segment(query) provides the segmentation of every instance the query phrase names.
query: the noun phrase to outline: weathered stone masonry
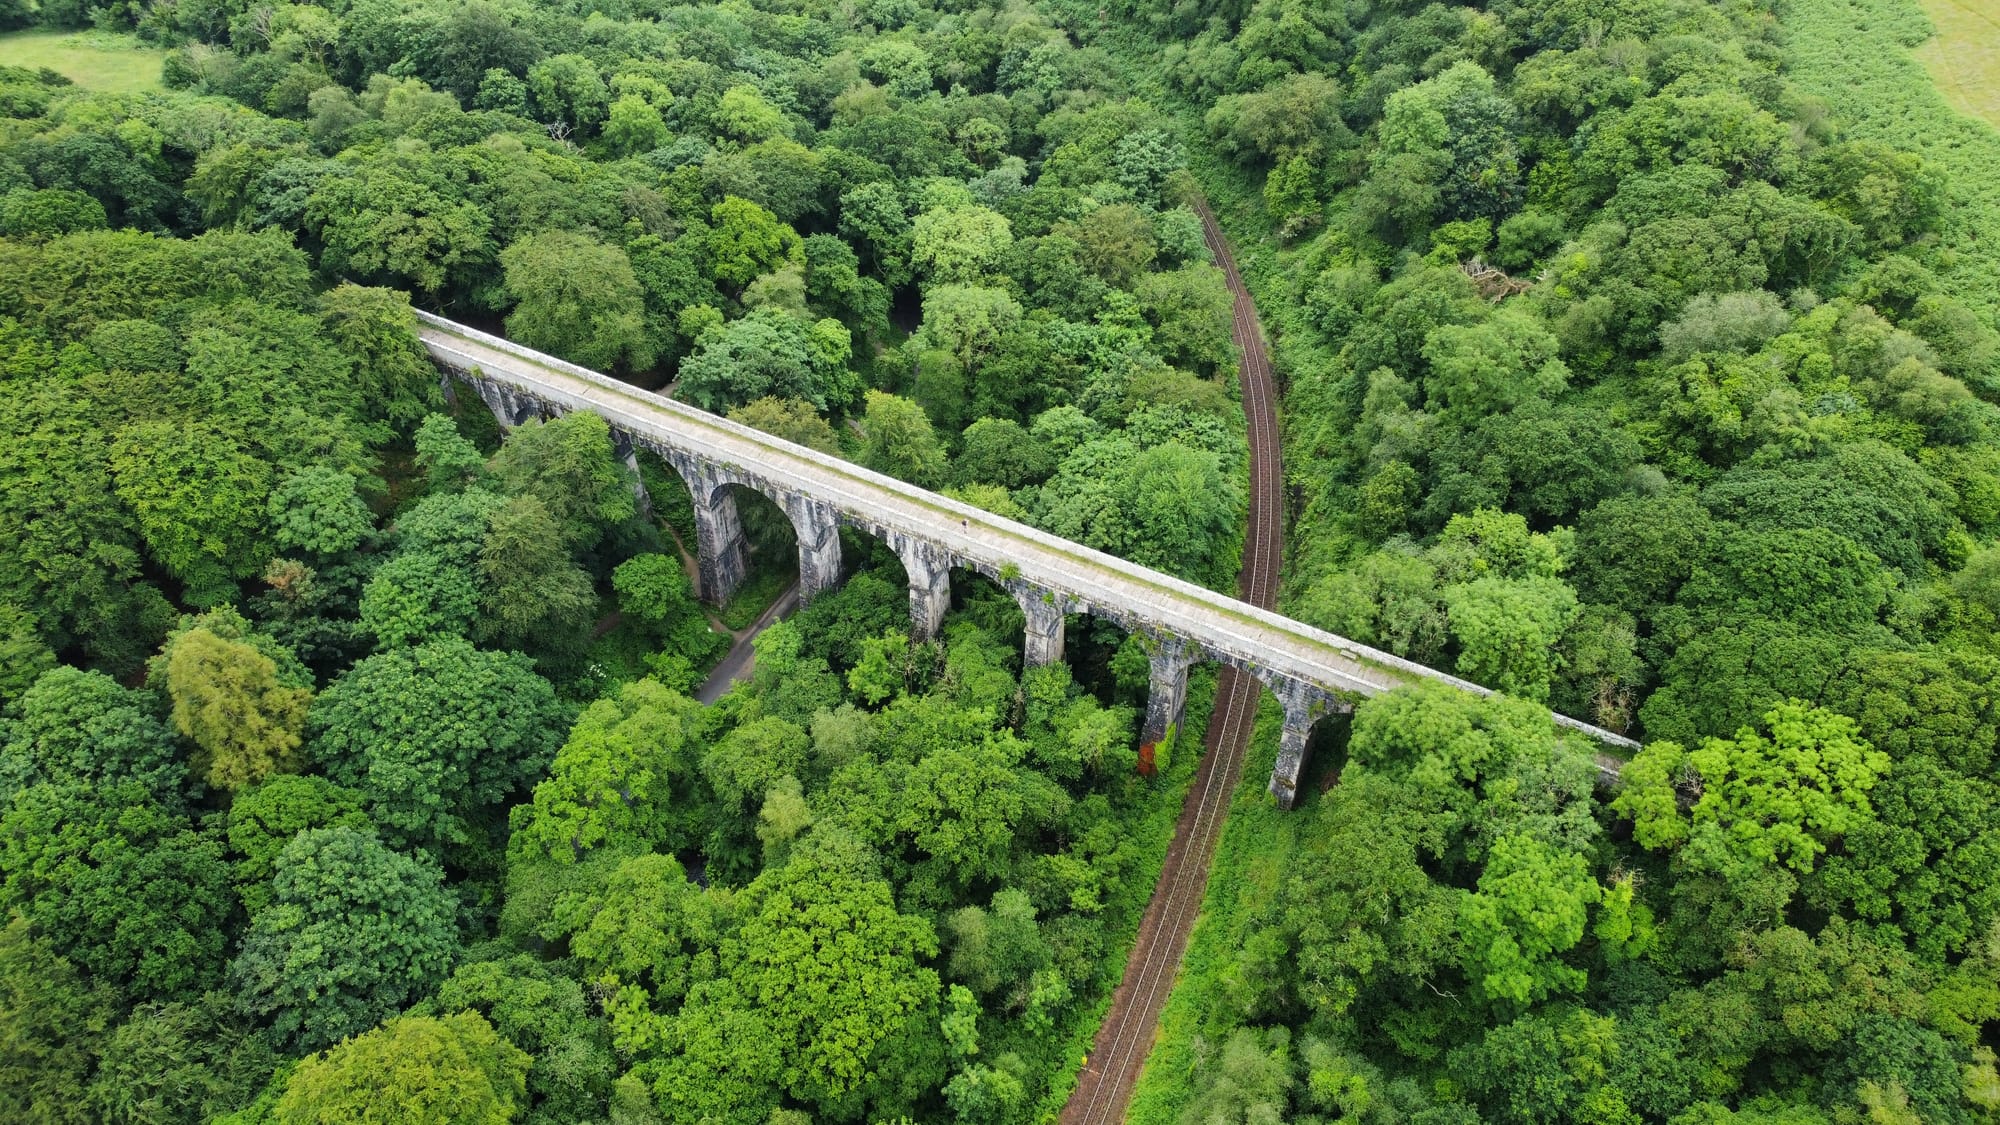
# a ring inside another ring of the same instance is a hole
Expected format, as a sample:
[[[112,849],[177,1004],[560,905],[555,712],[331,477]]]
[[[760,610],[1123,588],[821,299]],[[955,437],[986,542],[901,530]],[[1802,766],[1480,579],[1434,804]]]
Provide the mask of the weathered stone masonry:
[[[1152,682],[1141,741],[1156,743],[1180,724],[1189,668],[1202,659],[1239,667],[1267,685],[1285,709],[1280,748],[1268,789],[1283,808],[1292,806],[1313,724],[1328,713],[1349,710],[1359,698],[1427,679],[1483,695],[1487,689],[1165,575],[624,384],[612,378],[421,312],[420,338],[445,375],[470,385],[504,427],[585,408],[605,417],[643,504],[650,503],[636,472],[639,448],[656,454],[679,473],[693,496],[701,597],[715,603],[729,598],[744,577],[748,557],[733,489],[749,488],[771,499],[791,520],[799,547],[800,599],[805,602],[841,581],[841,526],[876,536],[897,553],[908,575],[912,637],[934,638],[949,604],[951,569],[962,568],[993,578],[1017,600],[1027,621],[1023,663],[1030,667],[1062,660],[1068,615],[1102,615],[1141,638],[1150,650]],[[1633,750],[1632,741],[1562,715],[1555,722],[1607,746]]]

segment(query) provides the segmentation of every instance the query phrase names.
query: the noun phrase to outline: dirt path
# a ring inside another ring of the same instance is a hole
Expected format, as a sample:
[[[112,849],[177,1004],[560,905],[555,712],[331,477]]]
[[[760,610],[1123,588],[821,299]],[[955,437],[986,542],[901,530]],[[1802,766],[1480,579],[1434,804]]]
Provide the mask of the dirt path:
[[[1077,1085],[1060,1116],[1061,1125],[1110,1125],[1121,1120],[1147,1056],[1203,898],[1211,862],[1238,779],[1260,701],[1261,686],[1254,678],[1227,667],[1218,678],[1217,701],[1207,726],[1204,758],[1190,790],[1156,888],[1146,910],[1124,974]],[[1254,305],[1242,281],[1229,246],[1207,205],[1196,204],[1210,249],[1225,272],[1234,301],[1232,334],[1241,359],[1240,382],[1250,448],[1251,489],[1238,596],[1259,607],[1272,608],[1282,556],[1281,462],[1271,367]]]

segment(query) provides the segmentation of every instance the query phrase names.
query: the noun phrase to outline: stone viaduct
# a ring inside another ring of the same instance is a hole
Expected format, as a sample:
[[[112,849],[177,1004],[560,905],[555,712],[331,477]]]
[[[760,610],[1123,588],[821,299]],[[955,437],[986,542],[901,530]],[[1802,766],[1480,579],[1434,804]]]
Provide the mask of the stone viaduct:
[[[934,637],[948,606],[951,569],[962,568],[991,578],[1016,598],[1026,618],[1025,662],[1029,667],[1062,659],[1067,615],[1101,615],[1143,639],[1151,653],[1151,685],[1141,741],[1154,744],[1173,733],[1181,718],[1190,666],[1204,659],[1235,666],[1261,679],[1284,707],[1283,735],[1269,790],[1282,808],[1292,805],[1312,725],[1329,712],[1349,710],[1358,698],[1427,679],[1483,695],[1488,689],[815,451],[439,317],[419,312],[419,339],[449,380],[455,376],[475,390],[505,428],[575,410],[591,410],[607,420],[620,453],[636,472],[636,449],[647,449],[674,467],[689,486],[696,518],[700,595],[713,603],[726,599],[745,575],[746,548],[731,488],[746,487],[769,497],[791,519],[799,549],[799,597],[804,602],[841,581],[841,525],[876,535],[898,554],[908,576],[912,638]],[[1636,750],[1636,742],[1559,714],[1554,721],[1611,749]]]

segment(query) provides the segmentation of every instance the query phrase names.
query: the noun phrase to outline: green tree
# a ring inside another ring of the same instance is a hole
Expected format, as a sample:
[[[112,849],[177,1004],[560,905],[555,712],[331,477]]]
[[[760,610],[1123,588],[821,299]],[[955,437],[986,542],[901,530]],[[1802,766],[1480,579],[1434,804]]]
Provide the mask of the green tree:
[[[1280,236],[1293,237],[1314,230],[1324,222],[1324,202],[1321,197],[1318,184],[1319,173],[1310,160],[1302,154],[1293,156],[1268,172],[1263,191],[1266,209],[1279,221]]]
[[[239,857],[234,864],[235,881],[246,912],[253,916],[271,902],[271,884],[278,856],[295,836],[306,830],[339,826],[365,830],[371,827],[361,794],[314,775],[285,774],[235,793],[228,809],[227,834],[230,851]]]
[[[296,551],[312,557],[327,558],[352,552],[374,533],[374,519],[357,492],[357,481],[352,475],[324,465],[300,469],[285,477],[271,494],[268,512],[271,537],[279,551]]]
[[[526,1079],[532,1118],[562,1121],[599,1117],[612,1094],[617,1067],[608,1035],[594,1002],[564,965],[552,965],[531,954],[478,951],[487,952],[490,959],[463,962],[430,1000],[411,1011],[411,1016],[473,1011],[485,1017],[503,1037],[536,1059]],[[620,1120],[615,1108],[611,1119]]]
[[[913,401],[878,391],[869,391],[866,397],[866,406],[861,422],[863,432],[862,463],[871,468],[923,486],[932,486],[943,480],[948,460],[927,416]]]
[[[1469,1093],[1483,1101],[1485,1119],[1526,1125],[1564,1121],[1631,1122],[1641,1120],[1627,1103],[1628,1096],[1617,1079],[1630,1072],[1616,1066],[1630,1050],[1620,1033],[1625,1030],[1616,1018],[1558,1005],[1488,1030],[1480,1040],[1455,1049],[1450,1056],[1453,1072],[1464,1076]]]
[[[455,907],[436,862],[411,858],[386,848],[371,832],[338,826],[300,831],[276,858],[271,903],[254,917],[229,974],[244,1009],[267,1020],[282,1041],[306,1050],[320,1049],[360,1033],[427,993],[444,977],[457,953]]]
[[[937,954],[936,938],[928,922],[896,911],[888,884],[845,870],[828,870],[799,855],[786,867],[760,875],[742,894],[740,927],[722,943],[721,962],[728,967],[729,999],[693,996],[680,1021],[712,1020],[730,1010],[753,1010],[769,1036],[755,1042],[769,1057],[775,1084],[800,1101],[837,1113],[891,1061],[876,1054],[939,996],[937,975],[919,962]],[[816,956],[796,955],[810,948]]]
[[[433,295],[443,289],[460,273],[491,263],[494,252],[491,217],[474,203],[449,197],[421,178],[383,162],[365,161],[341,174],[322,178],[305,201],[303,220],[324,244],[319,265],[328,273],[400,283]]]
[[[56,1125],[83,1125],[100,1119],[83,1096],[114,1020],[116,998],[105,984],[89,982],[46,940],[33,936],[27,919],[16,913],[0,931],[0,1111],[8,1120]]]
[[[71,782],[99,784],[132,779],[164,801],[178,802],[185,775],[180,746],[158,712],[154,696],[123,687],[106,674],[60,665],[42,674],[20,698],[9,722],[0,727],[0,797],[11,797],[15,789],[40,782]]]
[[[610,92],[596,64],[580,54],[562,53],[543,59],[528,69],[526,80],[533,108],[542,121],[566,124],[588,135],[603,120],[610,102]]]
[[[138,515],[119,500],[111,467],[100,450],[78,439],[79,434],[97,431],[98,425],[62,391],[51,389],[35,394],[11,392],[0,412],[0,474],[10,485],[0,491],[0,521],[13,530],[0,547],[0,599],[35,613],[56,645],[88,637],[108,647],[125,647],[118,638],[146,616],[128,600],[129,583],[140,574],[142,532]],[[159,638],[157,634],[129,647],[149,650]]]
[[[148,420],[124,429],[113,446],[110,461],[119,499],[135,514],[150,554],[185,584],[184,597],[195,605],[206,606],[228,600],[236,594],[235,581],[258,574],[270,553],[263,532],[271,484],[269,467],[225,431],[205,422],[182,424]]]
[[[639,156],[666,145],[671,136],[659,109],[643,97],[632,93],[617,97],[610,105],[603,133],[605,142],[616,156]]]
[[[1135,206],[1119,203],[1095,208],[1076,222],[1058,225],[1056,233],[1074,238],[1079,262],[1108,285],[1126,289],[1157,257],[1157,246],[1150,217]]]
[[[724,90],[716,105],[714,118],[717,128],[726,134],[744,142],[756,142],[780,135],[790,127],[783,113],[763,98],[752,85],[736,85]]]
[[[90,784],[73,782],[32,786],[17,793],[0,818],[0,907],[26,916],[36,936],[49,940],[101,982],[134,999],[189,997],[214,983],[229,937],[224,923],[229,913],[228,869],[218,842],[189,828],[185,817],[163,808],[139,781],[122,780]]]
[[[974,422],[964,431],[961,449],[953,464],[953,475],[961,484],[988,483],[1011,489],[1038,483],[1053,471],[1055,464],[1049,448],[1016,422],[988,417]]]
[[[1306,812],[1314,821],[1306,860],[1295,867],[1283,885],[1279,935],[1295,958],[1289,986],[1299,1002],[1319,1017],[1340,1020],[1378,996],[1409,996],[1448,964],[1457,922],[1457,902],[1463,892],[1437,884],[1424,868],[1431,849],[1424,817],[1409,808],[1408,795],[1386,777],[1355,770],[1317,809]],[[1234,994],[1251,1009],[1268,1004],[1279,983],[1258,970],[1257,948],[1263,941],[1248,942],[1231,977]]]
[[[740,724],[701,754],[701,771],[724,804],[747,810],[783,777],[803,772],[809,746],[808,736],[799,724],[778,715],[766,715]]]
[[[1600,900],[1602,891],[1591,878],[1585,856],[1558,851],[1530,836],[1507,836],[1494,841],[1476,891],[1460,900],[1459,917],[1463,943],[1462,965],[1484,996],[1524,1006],[1553,994],[1579,990],[1588,979],[1584,971],[1564,964],[1558,956],[1576,946],[1584,936],[1589,907]]]
[[[578,411],[546,423],[532,421],[512,431],[491,463],[492,473],[507,493],[517,496],[531,495],[540,501],[554,519],[563,543],[573,549],[585,549],[597,543],[606,531],[634,517],[637,507],[631,479],[614,455],[608,423],[594,412]]]
[[[861,183],[840,198],[840,234],[862,251],[876,272],[891,286],[904,285],[910,281],[911,219],[893,182]]]
[[[1473,62],[1459,61],[1439,75],[1393,93],[1384,108],[1377,159],[1407,157],[1425,161],[1440,192],[1440,201],[1447,218],[1498,217],[1514,207],[1523,188],[1513,103],[1497,92],[1493,77]]]
[[[455,490],[479,478],[485,470],[485,459],[474,444],[463,437],[450,417],[441,413],[426,416],[417,429],[413,441],[417,462],[426,472],[432,491]]]
[[[690,686],[694,673],[727,643],[723,635],[712,629],[707,616],[696,598],[693,581],[676,556],[644,553],[624,562],[613,573],[613,585],[618,594],[620,607],[639,633],[662,647],[665,659],[685,672],[685,683],[665,678],[665,673],[656,671],[670,687],[683,688]]]
[[[416,337],[416,323],[407,294],[394,289],[369,288],[347,283],[335,287],[320,298],[321,322],[341,352],[355,360],[355,373],[362,386],[358,397],[367,418],[384,420],[400,429],[411,426],[439,401],[437,375]]]
[[[22,697],[41,675],[56,666],[56,655],[41,636],[34,619],[24,609],[0,602],[0,709],[7,707]]]
[[[526,236],[510,245],[500,254],[507,292],[517,303],[506,319],[508,335],[529,346],[542,349],[585,366],[608,370],[620,365],[639,371],[653,364],[657,352],[644,321],[644,292],[624,250],[569,231],[547,231]]]
[[[302,1061],[287,1079],[270,1118],[279,1125],[341,1125],[392,1119],[419,1125],[505,1125],[516,1120],[527,1102],[526,1081],[531,1056],[500,1037],[482,1015],[472,1011],[441,1017],[403,1016]]]
[[[1230,1034],[1181,1120],[1185,1122],[1225,1123],[1233,1125],[1269,1120],[1280,1116],[1289,1099],[1292,1066],[1289,1035],[1286,1029],[1237,1028]]]
[[[1200,372],[1213,373],[1228,365],[1232,357],[1231,330],[1233,305],[1222,271],[1204,263],[1175,270],[1148,274],[1139,279],[1134,291],[1153,329],[1153,345],[1168,362]]]
[[[0,197],[0,235],[39,241],[79,231],[100,230],[109,225],[104,205],[82,192],[60,189],[30,190],[17,188]]]
[[[358,607],[360,627],[385,647],[401,646],[469,634],[478,611],[479,592],[461,563],[444,552],[432,550],[401,551],[377,568],[364,588]]]
[[[677,395],[711,412],[723,412],[767,397],[804,402],[815,411],[846,405],[851,398],[851,377],[845,370],[851,347],[846,328],[830,318],[810,325],[779,310],[764,307],[704,335],[697,352],[681,365]]]
[[[1022,321],[1022,307],[1004,290],[986,287],[935,284],[925,292],[920,337],[930,346],[949,353],[962,368],[972,369],[997,348],[1007,333]]]
[[[1567,385],[1569,371],[1558,355],[1558,340],[1530,316],[1508,310],[1479,325],[1443,325],[1428,333],[1422,352],[1431,369],[1426,384],[1430,408],[1444,416],[1471,422],[1490,412],[1508,410],[1536,397],[1553,397]]]
[[[227,994],[216,990],[190,1002],[151,1002],[139,1005],[103,1042],[103,1054],[88,1092],[88,1105],[100,1121],[208,1120],[254,1096],[277,1061],[273,1049],[236,1010]]]
[[[713,978],[718,969],[714,951],[720,937],[722,920],[714,902],[687,877],[678,860],[666,855],[646,854],[623,860],[613,872],[601,892],[575,905],[571,948],[590,973],[597,987],[618,995],[609,1005],[616,1035],[649,1007],[670,1012],[696,982]]]
[[[227,639],[204,627],[177,634],[165,651],[165,685],[174,726],[200,749],[192,764],[211,786],[234,791],[258,784],[274,774],[295,772],[302,763],[301,745],[311,688],[281,681],[278,664],[251,644]]]
[[[358,662],[317,696],[309,713],[308,755],[333,781],[363,793],[376,824],[393,839],[425,843],[468,843],[491,810],[541,776],[559,744],[567,715],[547,681],[536,675],[525,656],[480,651],[455,638],[379,654]]]
[[[1861,739],[1853,719],[1793,699],[1774,707],[1763,715],[1762,731],[1747,726],[1730,739],[1708,738],[1692,752],[1673,742],[1652,742],[1633,761],[1626,783],[1612,807],[1633,821],[1635,838],[1644,847],[1662,849],[1678,846],[1699,832],[1719,832],[1731,847],[1765,863],[1779,863],[1801,872],[1810,872],[1830,843],[1873,818],[1868,793],[1890,768],[1890,759]],[[1699,797],[1684,812],[1674,793],[1685,777],[1698,784]]]
[[[533,494],[514,498],[494,514],[479,556],[479,567],[484,580],[480,614],[475,629],[479,636],[508,646],[544,650],[580,645],[595,616],[597,598],[590,576],[568,557],[557,525],[543,502]]]
[[[967,905],[949,916],[944,923],[949,946],[948,975],[984,998],[1024,990],[1033,974],[1047,967],[1052,957],[1037,921],[1034,905],[1025,893],[1011,888],[995,892],[988,908]]]
[[[1169,442],[1139,452],[1122,436],[1087,442],[1064,459],[1057,473],[1039,492],[1037,522],[1051,532],[1181,576],[1198,579],[1214,571],[1236,527],[1240,492],[1222,472],[1216,455]]]

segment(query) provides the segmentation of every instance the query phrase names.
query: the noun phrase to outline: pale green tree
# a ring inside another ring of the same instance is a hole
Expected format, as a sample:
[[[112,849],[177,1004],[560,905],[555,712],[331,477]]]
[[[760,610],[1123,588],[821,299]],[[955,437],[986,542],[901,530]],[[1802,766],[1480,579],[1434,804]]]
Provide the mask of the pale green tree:
[[[732,420],[822,453],[840,455],[838,439],[833,429],[811,404],[802,400],[765,396],[730,410],[728,417]]]
[[[302,1061],[288,1078],[270,1116],[277,1125],[333,1125],[392,1120],[413,1125],[504,1125],[517,1120],[527,1103],[526,1079],[532,1060],[528,1054],[499,1036],[480,1013],[464,1011],[442,1017],[404,1016]]]
[[[1670,849],[1705,831],[1720,832],[1732,848],[1755,859],[1809,873],[1831,843],[1874,817],[1868,793],[1891,767],[1891,758],[1864,741],[1854,720],[1794,698],[1766,711],[1761,728],[1745,727],[1732,739],[1709,738],[1693,751],[1673,742],[1650,743],[1632,762],[1629,777],[1612,807],[1634,822],[1634,836],[1643,847]],[[1690,785],[1700,796],[1684,810],[1676,792]]]
[[[1529,699],[1546,702],[1559,659],[1553,649],[1581,610],[1573,590],[1556,578],[1540,577],[1514,579],[1483,577],[1468,583],[1448,587],[1443,593],[1452,634],[1460,647],[1456,671],[1474,681]]]
[[[912,225],[912,262],[929,282],[945,284],[972,284],[986,276],[1001,256],[1014,244],[1010,222],[997,212],[976,205],[953,208],[928,210],[917,216]]]
[[[861,461],[869,467],[923,486],[929,486],[942,482],[947,470],[947,457],[929,419],[918,405],[910,400],[878,391],[869,391],[861,424],[864,433]]]
[[[711,230],[706,239],[711,271],[715,279],[737,290],[803,251],[803,242],[791,227],[780,222],[774,214],[755,202],[729,195],[710,208]]]
[[[500,256],[507,292],[517,303],[505,322],[510,337],[588,367],[609,369],[620,364],[639,371],[651,366],[657,353],[644,321],[644,293],[624,250],[569,231],[545,231],[522,238],[507,247]]]
[[[275,774],[297,771],[303,761],[301,747],[311,688],[282,683],[277,663],[250,644],[225,639],[204,627],[176,635],[165,652],[165,682],[174,726],[200,748],[192,765],[212,786],[233,791],[257,784]]]
[[[1475,892],[1459,900],[1463,968],[1485,996],[1523,1006],[1552,994],[1575,991],[1587,981],[1585,971],[1563,963],[1559,955],[1575,947],[1584,936],[1589,907],[1600,900],[1603,891],[1591,878],[1585,856],[1562,852],[1531,836],[1508,836],[1493,842]]]
[[[604,140],[614,154],[621,157],[643,155],[667,143],[670,133],[658,109],[643,97],[635,94],[625,94],[615,99],[610,105],[603,133]]]
[[[783,112],[768,102],[752,85],[734,85],[724,91],[716,104],[713,120],[717,128],[728,136],[747,143],[762,141],[788,132],[788,123]]]
[[[693,753],[706,725],[700,705],[649,679],[625,684],[614,697],[599,699],[583,711],[534,792],[532,803],[513,810],[510,850],[517,855],[547,857],[566,864],[602,847],[652,847],[683,842],[685,809],[674,801],[676,782],[694,776]]]

